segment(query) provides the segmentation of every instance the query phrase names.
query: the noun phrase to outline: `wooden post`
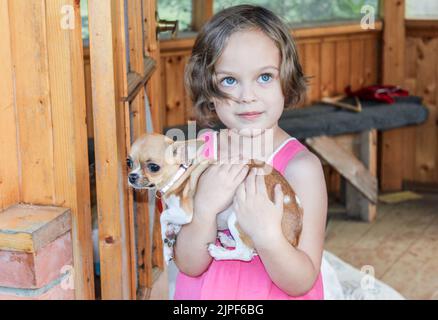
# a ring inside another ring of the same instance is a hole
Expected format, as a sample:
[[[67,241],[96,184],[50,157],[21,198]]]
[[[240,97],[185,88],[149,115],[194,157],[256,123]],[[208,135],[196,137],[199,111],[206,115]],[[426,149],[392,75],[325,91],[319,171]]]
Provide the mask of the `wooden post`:
[[[192,0],[192,30],[197,31],[199,31],[205,22],[209,20],[213,15],[213,0]]]
[[[132,221],[128,209],[127,170],[125,165],[126,153],[126,117],[125,103],[122,98],[128,96],[127,67],[126,58],[125,15],[124,0],[115,1],[89,1],[90,52],[95,146],[96,166],[96,179],[99,225],[99,243],[101,262],[102,299],[133,299],[132,279],[135,268],[131,239],[133,230]]]
[[[139,192],[135,194],[135,206],[133,201],[134,191],[129,189],[130,209],[136,210],[136,219],[135,223],[137,227],[137,235],[136,248],[133,246],[136,250],[137,258],[138,288],[134,295],[138,297],[143,297],[144,293],[152,286],[152,262],[150,258],[152,254],[152,245],[149,233],[149,215],[148,196],[147,192]],[[142,10],[141,0],[129,1],[128,10],[130,37],[129,41],[130,45],[130,73],[135,73],[143,77],[145,71],[144,54],[143,19],[144,13]],[[132,123],[127,120],[127,130],[133,132],[132,142],[146,132],[145,96],[146,92],[144,85],[140,90],[139,94],[134,98],[132,102],[126,102],[127,118],[129,120],[132,114]],[[127,146],[130,147],[132,141],[127,141]],[[129,130],[132,124],[133,130]],[[143,5],[147,6],[146,1]],[[129,133],[126,137],[130,138]],[[144,23],[144,27],[148,26]],[[144,30],[145,34],[148,31]]]
[[[381,1],[381,11],[384,19],[382,75],[382,83],[386,85],[398,85],[402,86],[404,84],[405,68],[405,0],[399,0],[397,1]],[[402,188],[402,180],[403,170],[402,166],[403,138],[403,129],[395,129],[382,132],[381,142],[382,146],[380,177],[381,185],[381,190],[398,190]]]
[[[154,129],[154,132],[162,133],[165,122],[165,112],[164,105],[161,105],[161,94],[162,90],[161,75],[161,64],[160,43],[157,38],[156,33],[156,26],[155,13],[157,9],[155,0],[147,0],[143,6],[143,14],[147,27],[145,31],[146,35],[146,40],[144,44],[145,48],[145,54],[156,61],[156,70],[147,83],[146,89],[152,115],[152,121]]]
[[[359,218],[364,221],[371,222],[375,220],[377,212],[377,207],[375,203],[370,202],[367,198],[357,191],[355,187],[350,182],[346,181],[346,206],[347,214],[351,217]],[[377,132],[374,128],[373,130],[362,132],[355,137],[358,142],[357,155],[372,176],[376,177],[377,169]],[[377,196],[377,189],[376,194]]]

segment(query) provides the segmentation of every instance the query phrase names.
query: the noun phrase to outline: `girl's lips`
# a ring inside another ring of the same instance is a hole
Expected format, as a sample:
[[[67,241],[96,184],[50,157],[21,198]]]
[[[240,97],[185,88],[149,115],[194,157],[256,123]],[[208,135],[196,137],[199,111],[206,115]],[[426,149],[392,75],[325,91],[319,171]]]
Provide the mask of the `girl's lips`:
[[[258,118],[264,112],[246,112],[244,113],[239,113],[238,116],[245,119],[250,120]]]

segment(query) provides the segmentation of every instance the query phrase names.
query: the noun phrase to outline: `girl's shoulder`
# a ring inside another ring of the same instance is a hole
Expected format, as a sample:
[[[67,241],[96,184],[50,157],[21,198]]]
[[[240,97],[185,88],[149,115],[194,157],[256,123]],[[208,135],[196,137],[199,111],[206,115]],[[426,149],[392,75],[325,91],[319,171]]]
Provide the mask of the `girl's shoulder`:
[[[324,177],[323,174],[322,164],[320,160],[316,155],[306,148],[303,148],[287,161],[286,165],[285,163],[284,174],[285,178],[290,181],[297,180],[320,180]]]

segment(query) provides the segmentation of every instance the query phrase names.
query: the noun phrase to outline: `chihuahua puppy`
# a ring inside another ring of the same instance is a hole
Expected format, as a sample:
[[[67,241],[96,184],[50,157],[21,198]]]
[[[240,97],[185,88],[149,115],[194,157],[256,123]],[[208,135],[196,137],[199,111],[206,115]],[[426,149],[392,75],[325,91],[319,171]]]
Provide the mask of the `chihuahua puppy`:
[[[127,162],[129,169],[128,184],[135,189],[148,189],[155,188],[161,196],[167,206],[160,217],[162,236],[164,243],[164,256],[167,263],[173,258],[173,246],[181,226],[192,221],[194,210],[194,198],[199,178],[208,167],[217,160],[205,157],[206,138],[202,138],[184,141],[175,141],[161,134],[147,133],[138,138],[132,145]],[[256,254],[252,241],[241,229],[236,220],[236,216],[231,206],[217,215],[218,232],[218,238],[223,247],[212,243],[208,245],[208,250],[211,256],[218,260],[237,260],[250,261]],[[264,162],[252,160],[247,164],[250,168],[255,167],[263,169],[268,196],[273,202],[275,185],[280,183],[284,196],[284,212],[282,220],[282,231],[287,240],[294,246],[298,245],[302,227],[303,210],[300,205],[299,200],[291,186],[279,172]],[[232,238],[222,231],[226,229],[230,231]],[[229,250],[232,246],[235,250]]]

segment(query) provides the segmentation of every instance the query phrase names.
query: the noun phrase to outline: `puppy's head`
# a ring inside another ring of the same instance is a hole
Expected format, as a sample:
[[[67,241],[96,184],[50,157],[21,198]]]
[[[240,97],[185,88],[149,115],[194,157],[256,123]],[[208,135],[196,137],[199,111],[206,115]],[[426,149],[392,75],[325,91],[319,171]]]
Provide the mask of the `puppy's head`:
[[[174,141],[164,135],[147,133],[138,138],[133,144],[127,159],[128,173],[128,184],[135,189],[142,189],[161,188],[169,182],[179,169],[181,164],[190,164],[200,156],[204,140],[198,139],[183,141]]]

